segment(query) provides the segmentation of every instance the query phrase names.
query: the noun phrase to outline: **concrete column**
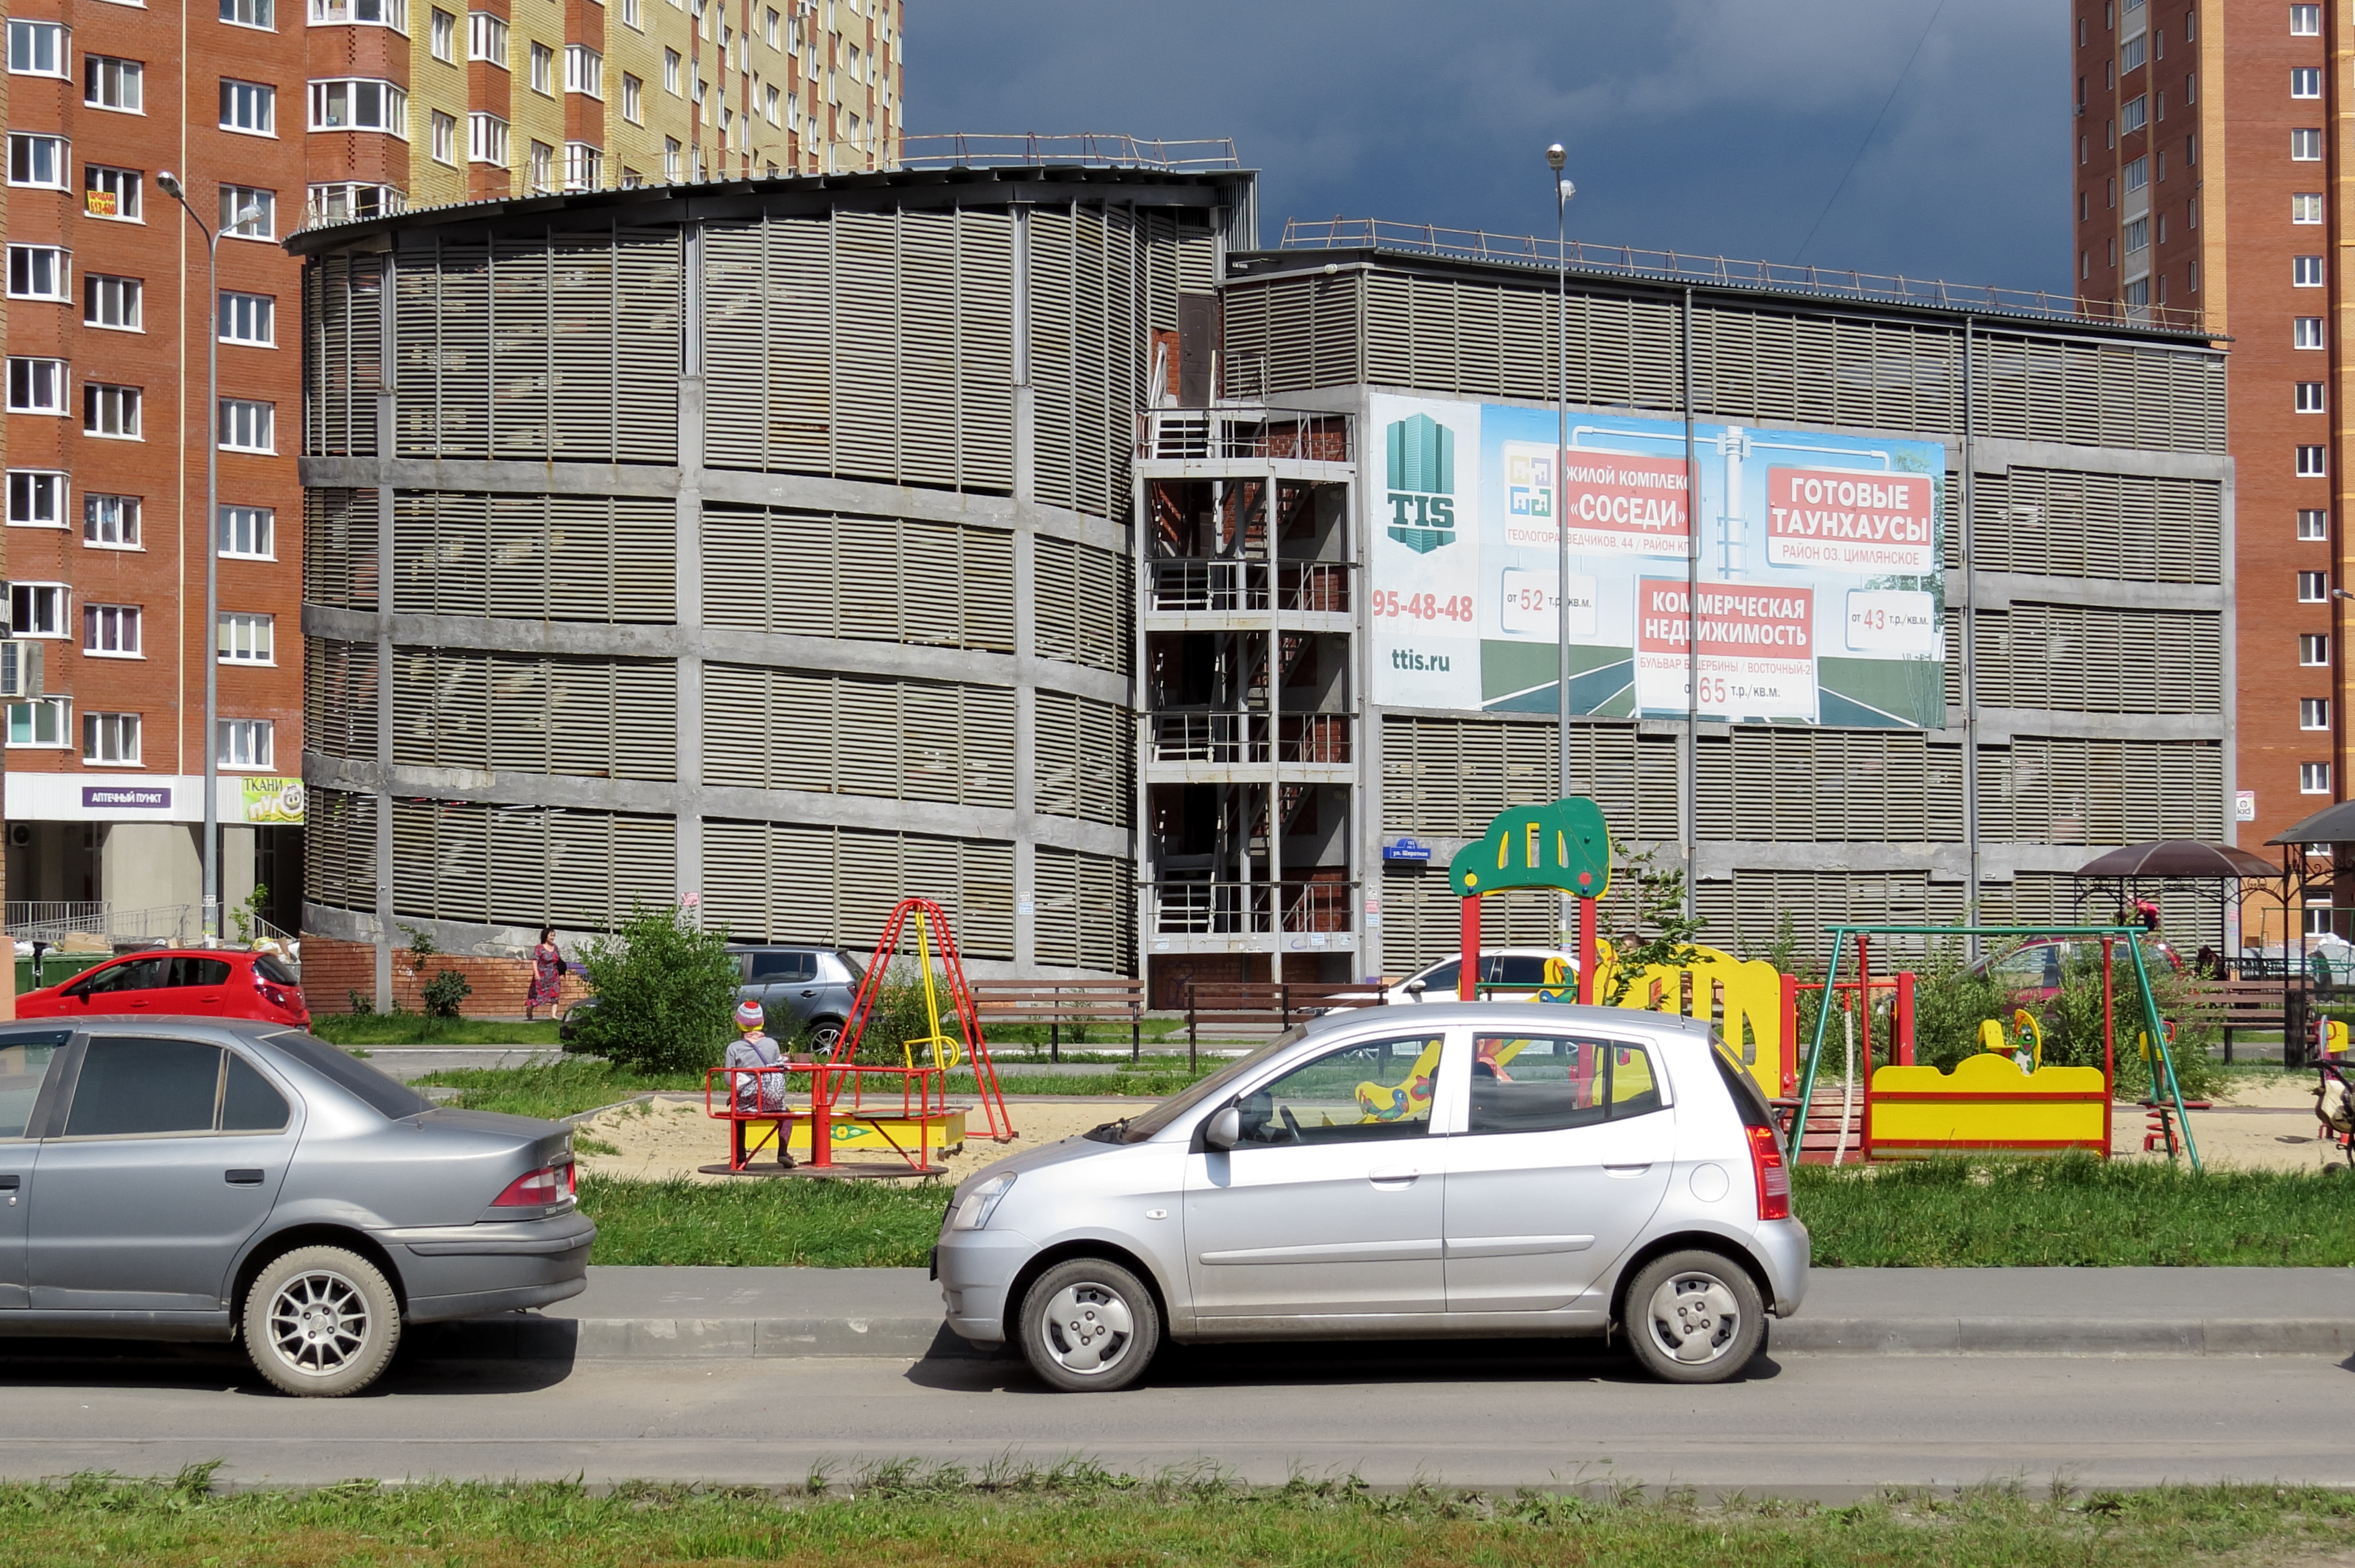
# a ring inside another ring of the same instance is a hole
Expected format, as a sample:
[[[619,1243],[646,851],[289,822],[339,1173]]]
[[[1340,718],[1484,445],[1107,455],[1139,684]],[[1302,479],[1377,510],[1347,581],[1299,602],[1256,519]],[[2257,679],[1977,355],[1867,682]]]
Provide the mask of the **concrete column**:
[[[378,598],[376,621],[378,750],[374,799],[376,880],[373,982],[377,1010],[389,1011],[394,1001],[392,953],[394,926],[393,845],[390,792],[394,726],[392,615],[395,588],[395,490],[388,482],[378,486]],[[380,288],[379,364],[384,368],[378,397],[378,453],[387,476],[398,453],[398,258],[388,252]]]
[[[703,869],[701,786],[703,729],[701,499],[705,443],[705,384],[702,346],[703,293],[701,229],[692,225],[685,230],[682,373],[677,389],[677,455],[681,478],[677,499],[676,570],[677,601],[677,778],[675,793],[676,891],[681,901],[695,898],[699,923]]]
[[[1035,972],[1037,965],[1037,819],[1036,811],[1037,736],[1036,677],[1038,662],[1035,647],[1037,568],[1036,532],[1028,525],[1018,525],[1014,534],[1016,711],[1015,716],[1013,797],[1014,804],[1015,961],[1018,972]]]

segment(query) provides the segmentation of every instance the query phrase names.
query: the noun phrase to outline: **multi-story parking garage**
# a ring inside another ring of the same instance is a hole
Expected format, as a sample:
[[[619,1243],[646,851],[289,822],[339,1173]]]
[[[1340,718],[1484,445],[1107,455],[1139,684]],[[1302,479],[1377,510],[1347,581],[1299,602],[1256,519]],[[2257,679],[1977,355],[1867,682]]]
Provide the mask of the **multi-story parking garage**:
[[[1714,935],[1755,945],[1781,917],[2037,917],[2068,912],[2088,846],[2228,832],[2231,465],[2222,452],[2222,354],[2199,336],[2037,315],[1576,265],[1558,319],[1553,270],[1412,241],[1259,251],[1246,172],[1026,166],[485,202],[308,233],[305,613],[312,951],[371,946],[379,992],[408,924],[455,953],[517,952],[543,920],[572,933],[608,927],[632,902],[690,898],[737,934],[865,944],[902,890],[947,898],[969,953],[993,969],[1197,975],[1392,975],[1448,947],[1454,916],[1438,866],[1496,811],[1558,787],[1557,514],[1574,549],[1569,773],[1625,837],[1689,860]],[[1558,321],[1566,333],[1572,462],[1555,464]],[[1861,509],[1896,543],[1865,549],[1828,518]],[[1516,936],[1550,934],[1553,911],[1534,900],[1502,917]]]

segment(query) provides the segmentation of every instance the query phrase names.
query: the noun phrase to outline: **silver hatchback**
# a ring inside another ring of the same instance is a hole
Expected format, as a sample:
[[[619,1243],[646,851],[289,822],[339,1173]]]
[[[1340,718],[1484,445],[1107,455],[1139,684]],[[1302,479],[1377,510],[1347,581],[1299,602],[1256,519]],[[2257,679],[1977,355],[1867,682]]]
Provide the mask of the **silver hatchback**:
[[[79,1019],[64,1025],[0,1024],[0,1335],[240,1340],[260,1372],[285,1392],[317,1396],[348,1395],[376,1380],[391,1358],[404,1326],[554,1303],[582,1291],[594,1226],[576,1209],[570,1129],[554,1122],[443,1108],[331,1045],[282,1026],[213,1018]]]
[[[1145,1114],[998,1162],[959,1185],[934,1259],[951,1329],[978,1344],[1014,1339],[1040,1378],[1060,1390],[1115,1390],[1141,1376],[1163,1339],[1622,1335],[1646,1369],[1667,1381],[1706,1383],[1735,1375],[1764,1345],[1765,1317],[1796,1311],[1807,1283],[1808,1234],[1791,1213],[1788,1168],[1765,1098],[1705,1025],[1661,1014],[1530,1002],[1362,1009],[1316,1019]]]

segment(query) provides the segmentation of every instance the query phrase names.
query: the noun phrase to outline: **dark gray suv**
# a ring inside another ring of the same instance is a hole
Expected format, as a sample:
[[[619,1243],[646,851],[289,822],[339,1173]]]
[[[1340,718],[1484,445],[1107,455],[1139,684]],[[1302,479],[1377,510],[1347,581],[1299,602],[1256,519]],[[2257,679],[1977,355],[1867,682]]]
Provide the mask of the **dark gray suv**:
[[[739,964],[738,998],[760,1001],[765,1011],[767,1031],[783,1043],[791,1044],[806,1033],[812,1050],[831,1051],[849,1014],[865,971],[847,951],[836,947],[794,944],[731,944],[727,951]],[[559,1040],[569,1044],[577,1039],[580,1026],[597,1001],[593,996],[574,1004],[559,1022]]]

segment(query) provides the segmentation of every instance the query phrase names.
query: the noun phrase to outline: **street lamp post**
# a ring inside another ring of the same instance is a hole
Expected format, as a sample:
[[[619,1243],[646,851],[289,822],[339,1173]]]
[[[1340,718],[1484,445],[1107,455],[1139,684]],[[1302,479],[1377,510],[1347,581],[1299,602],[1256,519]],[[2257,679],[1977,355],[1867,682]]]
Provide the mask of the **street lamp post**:
[[[217,756],[218,599],[218,232],[206,225],[187,199],[181,180],[166,169],[158,173],[157,186],[180,206],[204,236],[208,250],[208,389],[205,411],[207,439],[207,472],[204,528],[206,570],[203,644],[205,654],[204,712],[201,748],[203,773],[202,904],[201,933],[207,945],[217,944],[221,933]],[[260,210],[250,206],[236,213],[231,221],[241,225]]]
[[[1557,199],[1557,248],[1558,431],[1556,462],[1553,473],[1552,505],[1558,544],[1557,615],[1558,640],[1558,798],[1572,795],[1570,553],[1566,498],[1567,433],[1566,207],[1575,192],[1574,185],[1562,175],[1567,162],[1564,145],[1554,143],[1546,151],[1547,163],[1554,176]],[[1570,896],[1563,895],[1561,913],[1563,930],[1569,929],[1572,914]]]

